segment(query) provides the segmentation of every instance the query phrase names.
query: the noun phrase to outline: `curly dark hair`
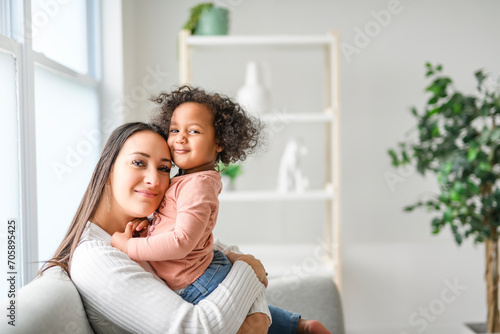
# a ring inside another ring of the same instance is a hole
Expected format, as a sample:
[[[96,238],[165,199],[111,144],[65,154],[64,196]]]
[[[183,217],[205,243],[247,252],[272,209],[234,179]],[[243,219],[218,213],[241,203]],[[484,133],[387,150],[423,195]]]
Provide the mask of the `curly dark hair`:
[[[254,152],[262,142],[262,135],[263,123],[257,118],[252,116],[243,109],[239,104],[234,102],[227,96],[216,93],[209,93],[200,88],[184,85],[169,93],[165,92],[161,92],[158,96],[154,96],[150,99],[159,105],[152,118],[152,122],[168,133],[172,116],[176,108],[182,104],[188,102],[193,102],[205,105],[210,110],[214,113],[214,121],[215,135],[219,145],[225,148],[219,153],[216,159],[217,164],[220,160],[225,165],[245,160],[248,155]]]

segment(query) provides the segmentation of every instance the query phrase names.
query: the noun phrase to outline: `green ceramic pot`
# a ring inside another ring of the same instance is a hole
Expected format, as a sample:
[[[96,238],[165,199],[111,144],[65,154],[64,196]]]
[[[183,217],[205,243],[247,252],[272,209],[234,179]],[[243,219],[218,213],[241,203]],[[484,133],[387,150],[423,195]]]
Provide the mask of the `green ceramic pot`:
[[[201,16],[194,30],[194,35],[227,35],[229,26],[229,13],[228,9],[220,7],[212,7],[204,12]]]

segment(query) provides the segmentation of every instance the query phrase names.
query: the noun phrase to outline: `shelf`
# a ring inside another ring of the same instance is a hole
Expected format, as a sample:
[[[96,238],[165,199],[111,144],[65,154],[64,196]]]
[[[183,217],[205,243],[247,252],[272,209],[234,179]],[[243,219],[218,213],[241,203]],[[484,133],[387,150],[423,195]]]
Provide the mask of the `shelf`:
[[[305,49],[309,48],[316,53],[323,55],[317,61],[324,65],[324,78],[314,86],[325,91],[323,109],[310,110],[306,109],[298,110],[294,114],[283,108],[270,108],[268,112],[256,115],[263,122],[265,127],[286,127],[290,125],[289,131],[295,133],[303,131],[300,125],[322,127],[325,134],[323,147],[324,161],[324,180],[328,183],[324,189],[320,186],[300,192],[279,192],[271,185],[268,190],[232,191],[223,191],[219,197],[221,205],[236,206],[248,204],[256,208],[270,209],[285,202],[294,210],[298,203],[306,202],[323,206],[323,216],[324,233],[320,236],[331,249],[336,249],[327,257],[317,257],[317,248],[321,241],[314,244],[273,244],[241,246],[243,251],[253,254],[263,262],[271,276],[285,275],[295,268],[307,268],[308,261],[315,260],[317,272],[333,276],[338,288],[342,290],[340,244],[341,193],[340,146],[340,107],[339,103],[340,87],[340,54],[339,50],[340,38],[339,32],[334,30],[322,34],[304,35],[279,34],[255,35],[192,36],[189,30],[181,30],[179,34],[179,83],[192,85],[193,63],[205,55],[204,51],[231,50],[239,51],[243,56],[254,49],[265,54],[272,53],[285,58],[292,52],[298,52],[298,56]],[[311,240],[310,236],[305,236],[302,241]],[[192,56],[198,50],[198,57]],[[259,173],[255,172],[255,177],[259,177]],[[280,159],[278,155],[272,159]],[[265,203],[270,203],[270,208]]]
[[[321,240],[316,243],[300,243],[278,244],[242,244],[238,245],[241,252],[252,255],[256,258],[260,260],[266,269],[269,279],[284,277],[290,278],[291,275],[327,275],[333,277],[335,273],[334,268],[327,256],[326,244]]]
[[[273,122],[279,121],[285,123],[326,123],[333,122],[334,117],[332,113],[303,113],[291,114],[275,112],[273,113],[266,113],[259,116],[261,120],[268,123]]]
[[[189,46],[240,46],[248,45],[246,46],[287,45],[294,45],[298,46],[302,45],[307,46],[315,45],[320,46],[326,46],[333,42],[335,37],[327,35],[235,35],[213,36],[191,36],[187,37],[186,44]]]
[[[302,201],[307,200],[311,201],[326,200],[333,200],[334,197],[333,192],[324,190],[309,190],[302,192],[293,192],[283,193],[276,191],[271,190],[267,191],[230,191],[222,192],[219,197],[221,202],[234,202],[257,201]]]

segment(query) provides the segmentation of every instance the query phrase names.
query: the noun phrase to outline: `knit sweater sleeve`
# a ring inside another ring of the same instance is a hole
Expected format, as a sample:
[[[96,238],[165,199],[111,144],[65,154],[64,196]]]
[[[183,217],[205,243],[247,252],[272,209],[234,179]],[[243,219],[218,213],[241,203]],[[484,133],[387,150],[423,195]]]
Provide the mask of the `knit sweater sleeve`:
[[[257,297],[263,293],[266,288],[260,283],[251,267],[243,261],[236,261],[224,281],[205,299],[196,305],[186,302],[171,290],[154,274],[145,270],[136,262],[132,260],[125,254],[101,240],[89,240],[81,243],[74,252],[71,267],[71,276],[81,295],[90,321],[96,333],[122,332],[151,333],[236,333]]]
[[[252,306],[248,314],[249,315],[256,313],[263,313],[267,315],[271,321],[272,324],[272,319],[267,302],[265,291],[259,294]],[[229,245],[222,243],[220,240],[216,239],[214,241],[214,249],[221,251],[226,254],[229,252],[233,252],[238,254],[242,254],[238,246],[234,245]]]
[[[161,261],[184,258],[193,250],[207,232],[207,228],[214,228],[208,224],[215,224],[211,220],[211,216],[214,210],[218,210],[218,195],[219,189],[212,179],[204,175],[197,175],[178,187],[177,206],[177,212],[175,226],[172,231],[166,231],[144,238],[134,238],[129,240],[127,254],[133,259],[137,261]]]

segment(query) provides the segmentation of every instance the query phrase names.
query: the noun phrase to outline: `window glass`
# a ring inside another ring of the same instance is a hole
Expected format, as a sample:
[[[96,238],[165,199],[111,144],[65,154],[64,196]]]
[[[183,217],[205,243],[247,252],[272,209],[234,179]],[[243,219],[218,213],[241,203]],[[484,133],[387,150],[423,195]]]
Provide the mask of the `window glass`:
[[[6,0],[0,0],[0,34],[3,35],[7,36],[9,35],[10,21],[10,16],[8,15],[9,9],[9,2]]]
[[[39,259],[42,261],[50,259],[63,238],[85,191],[98,158],[100,151],[100,138],[98,105],[98,96],[95,88],[87,86],[37,66],[35,70],[35,107],[37,156],[36,160],[37,178]]]
[[[21,271],[20,246],[20,193],[19,172],[18,111],[16,92],[16,62],[12,55],[0,52],[0,141],[2,144],[2,153],[4,163],[0,164],[0,174],[2,178],[0,196],[0,247],[0,262],[4,273],[3,277],[9,277],[9,272],[15,272],[19,275]],[[5,278],[0,281],[0,298],[6,298],[8,289],[11,285]],[[16,281],[17,286],[19,283],[19,277]],[[12,249],[14,244],[18,249]],[[9,251],[9,239],[11,247]],[[8,260],[12,260],[9,264]]]
[[[32,27],[33,49],[62,64],[78,72],[84,74],[88,74],[87,31],[87,9],[86,0],[55,0],[51,1],[43,0],[32,0]]]

